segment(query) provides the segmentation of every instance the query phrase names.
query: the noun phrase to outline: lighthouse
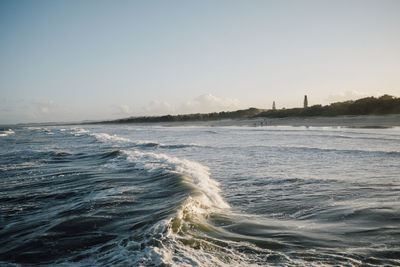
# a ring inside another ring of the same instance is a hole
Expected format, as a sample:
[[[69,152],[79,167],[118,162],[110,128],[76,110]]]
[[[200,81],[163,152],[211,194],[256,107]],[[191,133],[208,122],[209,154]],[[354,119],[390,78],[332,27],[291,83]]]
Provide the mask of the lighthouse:
[[[304,98],[304,106],[302,107],[307,108],[308,108],[308,102],[307,95],[305,95]]]

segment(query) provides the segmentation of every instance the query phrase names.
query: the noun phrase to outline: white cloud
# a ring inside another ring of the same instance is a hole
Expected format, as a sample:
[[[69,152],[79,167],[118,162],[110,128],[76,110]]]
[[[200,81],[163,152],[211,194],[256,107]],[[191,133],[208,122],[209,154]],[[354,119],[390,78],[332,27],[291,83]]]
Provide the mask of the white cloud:
[[[29,115],[34,118],[39,118],[37,119],[43,118],[52,117],[50,116],[56,112],[58,108],[54,101],[52,100],[48,100],[50,101],[43,102],[39,102],[33,103],[34,107],[33,111],[29,111]]]
[[[185,102],[181,109],[185,112],[190,112],[188,113],[197,112],[213,112],[224,111],[235,110],[239,108],[239,101],[235,99],[225,98],[221,98],[214,96],[210,94],[203,94],[190,101]]]
[[[143,109],[143,113],[147,115],[157,115],[174,114],[176,113],[176,109],[174,106],[167,102],[163,101],[153,100],[146,106],[141,109]]]
[[[81,115],[74,111],[67,109],[56,104],[54,100],[50,100],[42,102],[35,102],[28,105],[25,110],[26,110],[25,116],[29,122],[55,122],[75,120],[78,121],[83,119]]]
[[[115,105],[111,106],[113,116],[114,115],[129,115],[133,113],[134,112],[133,108],[126,104],[118,104],[120,105]]]
[[[147,105],[143,107],[141,111],[134,113],[138,113],[141,115],[156,115],[177,114],[200,113],[227,111],[236,110],[240,108],[240,104],[238,100],[229,98],[220,98],[210,94],[203,94],[191,100],[181,103],[176,104],[174,105],[164,101],[153,100]]]
[[[379,93],[369,94],[364,92],[360,92],[355,90],[348,90],[346,91],[338,92],[334,94],[329,95],[325,100],[330,103],[344,101],[351,100],[355,100],[366,97],[371,96],[375,96],[382,95]]]
[[[34,103],[36,107],[36,112],[40,114],[46,114],[50,112],[51,110],[55,108],[55,104],[53,100],[50,100],[46,102],[42,102]]]

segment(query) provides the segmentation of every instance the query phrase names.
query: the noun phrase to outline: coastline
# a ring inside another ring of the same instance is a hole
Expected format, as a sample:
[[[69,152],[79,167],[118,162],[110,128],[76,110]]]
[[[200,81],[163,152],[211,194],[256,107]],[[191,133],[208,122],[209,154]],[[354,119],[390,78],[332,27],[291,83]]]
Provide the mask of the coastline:
[[[297,117],[275,118],[264,118],[260,117],[252,119],[241,119],[233,120],[233,119],[209,121],[198,121],[176,122],[141,123],[133,123],[140,125],[158,125],[167,127],[182,126],[205,126],[211,127],[234,126],[256,127],[281,126],[291,126],[298,127],[302,126],[307,127],[335,127],[358,128],[377,128],[375,129],[385,128],[400,127],[400,114],[395,114],[393,115],[365,115],[347,116],[325,117]]]
[[[225,119],[221,120],[193,121],[154,122],[116,122],[111,124],[121,125],[121,124],[144,125],[156,125],[166,127],[181,127],[185,126],[214,127],[234,126],[253,127],[283,126],[304,127],[334,127],[357,128],[373,128],[377,129],[384,128],[400,127],[400,114],[391,114],[389,115],[351,115],[328,117],[321,117],[317,116],[309,117],[298,117],[270,118],[258,117],[250,119]],[[95,122],[92,121],[88,122],[69,122],[61,123],[57,122],[51,123],[30,123],[8,124],[0,125],[0,128],[5,130],[19,127],[32,126],[38,127],[47,126],[76,125],[109,124],[111,123]]]

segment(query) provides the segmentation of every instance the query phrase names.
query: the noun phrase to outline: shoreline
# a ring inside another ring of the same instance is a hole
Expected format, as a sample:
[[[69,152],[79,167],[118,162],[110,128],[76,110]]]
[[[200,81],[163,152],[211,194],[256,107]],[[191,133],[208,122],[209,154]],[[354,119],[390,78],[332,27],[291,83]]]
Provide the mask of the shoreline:
[[[392,114],[390,115],[350,115],[330,117],[298,117],[270,118],[260,117],[249,119],[230,119],[218,120],[196,121],[184,121],[162,122],[122,122],[118,123],[86,122],[69,122],[61,123],[57,122],[51,123],[29,123],[0,125],[0,128],[7,129],[11,128],[37,126],[37,127],[46,126],[89,125],[103,124],[116,125],[156,125],[166,127],[181,127],[188,126],[211,127],[239,126],[248,127],[286,126],[298,127],[302,126],[307,127],[334,127],[357,128],[386,129],[384,128],[400,127],[400,114]]]
[[[266,127],[271,126],[289,126],[298,127],[302,126],[307,127],[335,127],[358,128],[363,128],[382,129],[396,127],[400,127],[400,114],[393,115],[384,115],[380,116],[376,115],[340,116],[334,117],[297,117],[275,118],[266,118],[260,117],[252,119],[225,120],[205,121],[170,122],[144,123],[133,123],[131,124],[144,125],[158,125],[166,127],[193,126],[217,127],[230,126],[261,127],[260,126]]]

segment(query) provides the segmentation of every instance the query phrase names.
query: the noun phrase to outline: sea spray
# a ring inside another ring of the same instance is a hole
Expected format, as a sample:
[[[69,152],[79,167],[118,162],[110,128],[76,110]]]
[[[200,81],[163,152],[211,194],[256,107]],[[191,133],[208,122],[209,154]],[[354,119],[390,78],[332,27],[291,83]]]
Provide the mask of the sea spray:
[[[11,129],[7,129],[9,130],[6,130],[2,132],[0,132],[0,137],[5,137],[16,133]]]
[[[209,168],[196,162],[185,159],[180,159],[175,157],[171,157],[164,154],[159,154],[151,152],[141,152],[137,150],[133,150],[127,151],[122,151],[128,155],[128,160],[135,163],[137,167],[145,169],[150,172],[165,171],[173,173],[180,174],[182,178],[182,182],[188,184],[201,194],[194,199],[206,208],[215,208],[228,209],[229,205],[223,199],[220,194],[220,190],[218,182],[210,178]]]
[[[190,189],[192,193],[181,203],[180,207],[175,214],[153,225],[146,234],[146,241],[142,240],[142,244],[147,244],[144,251],[142,263],[161,264],[169,264],[173,265],[180,261],[182,265],[200,265],[206,263],[213,265],[223,266],[227,263],[209,253],[211,251],[222,251],[227,249],[217,246],[209,241],[204,240],[197,232],[215,232],[219,230],[208,222],[208,218],[211,214],[226,212],[230,207],[228,203],[222,198],[219,183],[211,178],[209,168],[197,162],[170,156],[160,153],[141,151],[137,149],[121,150],[127,157],[127,161],[135,164],[135,168],[143,170],[153,175],[166,174],[171,174],[180,178],[180,182]],[[104,133],[92,133],[99,141],[106,142],[114,142],[118,143],[123,142],[145,145],[153,142],[136,141],[118,136]]]
[[[342,265],[396,266],[400,264],[399,253],[399,181],[398,177],[400,129],[359,129],[272,127],[172,127],[124,125],[86,125],[39,128],[18,127],[5,137],[0,138],[0,237],[0,265],[83,266],[334,266]],[[209,130],[216,130],[220,134],[210,134]],[[194,139],[199,145],[190,145]]]
[[[230,208],[229,204],[225,202],[220,193],[219,183],[210,178],[210,173],[209,168],[196,162],[185,159],[181,159],[151,152],[143,152],[136,150],[124,150],[128,160],[135,163],[137,168],[141,168],[151,173],[166,172],[175,174],[182,178],[181,182],[192,188],[193,194],[182,203],[180,208],[175,215],[158,223],[151,228],[151,237],[156,237],[158,242],[147,256],[153,264],[157,258],[164,264],[179,265],[185,266],[188,265],[201,265],[206,263],[209,265],[228,266],[228,262],[243,262],[237,257],[233,257],[228,261],[222,259],[226,253],[221,253],[227,249],[214,244],[200,236],[199,233],[210,232],[216,232],[219,230],[209,223],[207,219],[212,214],[225,212]],[[231,252],[228,254],[235,254]]]
[[[105,133],[92,133],[91,135],[95,136],[99,141],[108,142],[106,141],[123,142],[131,142],[131,140],[127,138],[121,137],[116,135],[112,135]]]

